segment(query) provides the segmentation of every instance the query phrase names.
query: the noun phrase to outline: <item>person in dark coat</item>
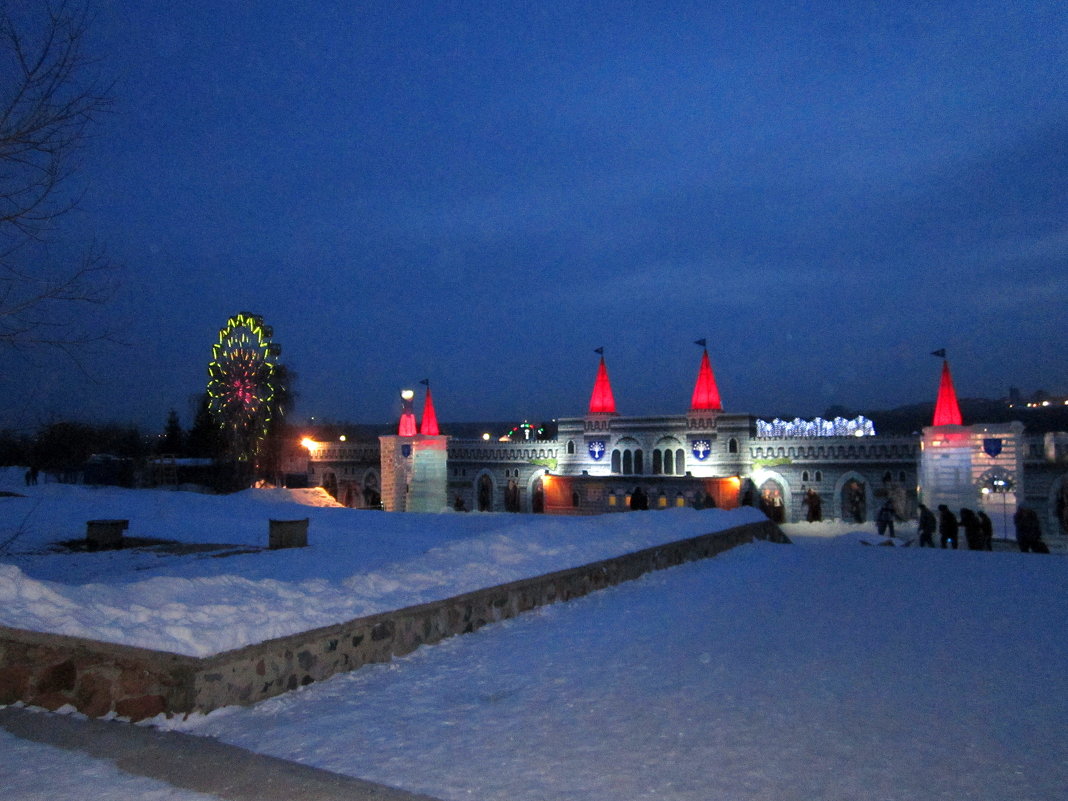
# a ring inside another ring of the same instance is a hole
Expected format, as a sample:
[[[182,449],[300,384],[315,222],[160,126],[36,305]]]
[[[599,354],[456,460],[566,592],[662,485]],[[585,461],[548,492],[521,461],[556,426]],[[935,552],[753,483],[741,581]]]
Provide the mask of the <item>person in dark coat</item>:
[[[887,501],[880,509],[876,517],[878,535],[894,537],[894,513],[891,502]]]
[[[992,551],[993,530],[992,521],[986,513],[981,510],[977,513],[980,522],[981,532],[981,550]]]
[[[953,549],[958,549],[958,523],[956,518],[944,503],[938,506],[939,514],[939,528],[941,548],[945,549],[950,544]]]
[[[807,507],[806,517],[807,523],[822,522],[822,502],[818,493],[814,489],[809,488],[806,493],[803,503]]]
[[[933,513],[923,504],[919,504],[919,510],[918,531],[920,547],[934,547],[933,539],[933,535],[937,528],[937,521]]]
[[[981,524],[979,519],[973,510],[966,508],[962,508],[960,512],[960,524],[963,528],[966,541],[969,550],[978,550],[982,549],[981,544],[982,539]]]
[[[1037,513],[1028,507],[1020,506],[1014,515],[1014,521],[1016,529],[1016,538],[1021,552],[1049,553],[1048,547],[1041,541],[1041,528]]]

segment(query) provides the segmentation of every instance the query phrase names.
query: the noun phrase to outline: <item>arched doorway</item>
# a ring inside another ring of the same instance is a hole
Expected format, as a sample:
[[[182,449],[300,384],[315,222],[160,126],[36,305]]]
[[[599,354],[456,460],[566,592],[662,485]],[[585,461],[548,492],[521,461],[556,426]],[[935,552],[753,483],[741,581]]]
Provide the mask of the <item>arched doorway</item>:
[[[785,499],[782,485],[772,478],[768,478],[761,484],[759,489],[760,507],[767,517],[775,523],[785,523]]]

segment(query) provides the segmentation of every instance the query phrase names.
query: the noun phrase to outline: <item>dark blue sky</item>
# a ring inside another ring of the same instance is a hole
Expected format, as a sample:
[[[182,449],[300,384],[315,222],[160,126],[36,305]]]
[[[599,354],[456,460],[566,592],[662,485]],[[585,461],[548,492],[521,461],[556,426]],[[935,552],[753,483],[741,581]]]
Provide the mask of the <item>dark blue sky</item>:
[[[687,408],[701,352],[691,341],[705,337],[727,411],[816,415],[832,404],[871,409],[934,399],[940,365],[928,352],[946,347],[961,396],[1003,396],[1010,386],[1068,392],[1064,310],[1068,276],[1068,5],[1062,2],[514,3],[102,2],[98,3],[92,45],[115,80],[115,109],[98,124],[82,162],[83,203],[62,229],[70,239],[96,237],[122,267],[118,292],[106,312],[124,343],[84,351],[85,374],[55,354],[2,355],[0,427],[74,417],[161,426],[172,406],[189,422],[189,396],[203,390],[212,343],[228,316],[244,309],[264,315],[298,379],[298,416],[378,422],[396,415],[398,390],[430,377],[441,420],[549,418],[584,413],[603,345],[621,414],[677,413]]]

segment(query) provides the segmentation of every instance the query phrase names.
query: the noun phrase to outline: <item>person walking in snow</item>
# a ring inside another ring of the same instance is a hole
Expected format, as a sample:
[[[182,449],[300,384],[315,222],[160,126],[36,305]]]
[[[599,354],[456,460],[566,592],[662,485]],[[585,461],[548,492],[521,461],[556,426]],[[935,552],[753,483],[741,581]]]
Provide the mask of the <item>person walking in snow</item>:
[[[888,500],[881,508],[877,515],[877,529],[879,536],[894,536],[894,512],[891,502]],[[885,534],[888,530],[889,534]]]
[[[953,549],[958,549],[958,526],[957,519],[944,503],[938,506],[939,514],[939,528],[941,548],[945,549],[949,543]]]
[[[923,504],[919,504],[919,510],[918,531],[920,547],[935,547],[933,541],[933,535],[937,527],[937,521],[933,513]]]

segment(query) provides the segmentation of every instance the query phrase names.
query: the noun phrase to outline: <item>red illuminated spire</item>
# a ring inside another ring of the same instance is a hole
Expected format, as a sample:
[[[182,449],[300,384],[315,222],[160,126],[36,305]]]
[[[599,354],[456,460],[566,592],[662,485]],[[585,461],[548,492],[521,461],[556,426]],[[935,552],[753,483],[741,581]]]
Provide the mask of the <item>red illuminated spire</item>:
[[[956,425],[962,425],[962,417],[948,364],[948,360],[944,360],[937,400],[934,413],[933,426]]]
[[[426,394],[425,401],[420,429],[420,434],[431,436],[438,436],[440,433],[430,389],[429,382],[426,380]]]
[[[706,348],[703,353],[697,378],[692,396],[691,411],[710,410],[722,411],[721,400]]]
[[[405,390],[401,393],[402,403],[401,415],[398,428],[398,435],[406,437],[416,436],[417,432],[416,423],[413,406],[413,401],[414,393],[410,390]]]
[[[596,352],[602,354],[590,402],[589,409],[589,414],[616,414],[616,408],[603,354],[603,349],[598,348]]]

